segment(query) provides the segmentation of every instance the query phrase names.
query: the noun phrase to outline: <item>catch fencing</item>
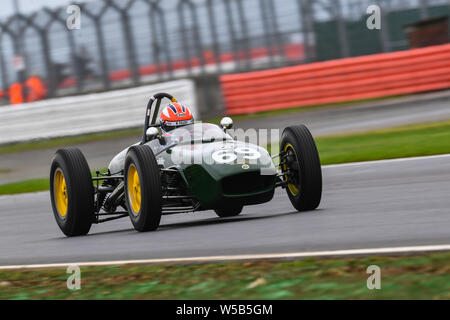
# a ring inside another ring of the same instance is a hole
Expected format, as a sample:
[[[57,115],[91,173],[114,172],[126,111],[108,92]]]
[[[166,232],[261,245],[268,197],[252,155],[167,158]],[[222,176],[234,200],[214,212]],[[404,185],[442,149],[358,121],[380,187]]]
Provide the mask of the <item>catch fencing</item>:
[[[403,26],[421,19],[450,14],[450,0],[444,0],[202,0],[96,0],[79,4],[81,21],[80,29],[69,29],[67,7],[45,8],[32,13],[18,12],[14,15],[0,19],[0,97],[7,99],[8,89],[13,82],[24,82],[31,74],[38,74],[47,85],[49,97],[114,89],[154,82],[235,72],[243,72],[341,58],[408,49],[409,45],[404,33]],[[383,26],[380,30],[370,30],[366,27],[367,7],[376,3],[381,7]],[[23,67],[19,68],[17,61],[23,61]]]

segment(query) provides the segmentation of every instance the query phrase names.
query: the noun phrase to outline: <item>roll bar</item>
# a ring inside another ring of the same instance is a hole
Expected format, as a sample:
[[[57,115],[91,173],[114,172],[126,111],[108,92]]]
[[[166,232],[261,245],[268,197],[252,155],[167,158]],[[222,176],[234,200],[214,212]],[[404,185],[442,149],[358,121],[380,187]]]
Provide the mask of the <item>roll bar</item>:
[[[166,98],[172,101],[173,102],[177,102],[177,100],[171,95],[167,93],[162,92],[154,95],[149,100],[147,105],[145,118],[143,134],[141,144],[143,144],[148,141],[147,140],[146,133],[147,129],[151,126],[158,126],[160,125],[156,123],[157,118],[159,114],[159,110],[161,103],[162,98]],[[156,103],[155,107],[152,113],[152,105],[156,99]],[[151,122],[150,119],[151,115],[152,117]]]

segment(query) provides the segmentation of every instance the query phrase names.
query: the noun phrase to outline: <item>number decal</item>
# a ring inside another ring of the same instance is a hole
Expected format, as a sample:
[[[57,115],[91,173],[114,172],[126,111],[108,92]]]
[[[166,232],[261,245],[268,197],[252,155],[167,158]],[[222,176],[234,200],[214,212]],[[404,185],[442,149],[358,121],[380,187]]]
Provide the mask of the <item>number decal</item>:
[[[229,163],[237,159],[237,155],[229,150],[223,149],[221,150],[215,151],[212,155],[213,160],[218,163],[223,163],[221,164]]]
[[[245,147],[239,147],[235,149],[235,152],[239,154],[244,154],[244,159],[254,160],[260,158],[261,154],[256,150],[251,148]]]
[[[227,149],[223,149],[215,151],[212,155],[213,160],[218,163],[222,163],[223,164],[232,162],[236,160],[239,153],[239,155],[243,155],[243,159],[254,160],[255,160],[261,157],[261,153],[256,150],[252,148],[244,147],[238,147],[233,150]]]

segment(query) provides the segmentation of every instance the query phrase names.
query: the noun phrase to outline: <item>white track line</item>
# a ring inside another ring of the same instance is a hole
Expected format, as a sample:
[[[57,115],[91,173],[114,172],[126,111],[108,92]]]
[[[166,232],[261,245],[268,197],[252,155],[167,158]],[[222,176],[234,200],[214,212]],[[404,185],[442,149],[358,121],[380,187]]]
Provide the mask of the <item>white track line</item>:
[[[394,254],[417,253],[425,252],[450,251],[450,244],[446,245],[437,245],[419,246],[401,247],[379,248],[354,249],[346,250],[319,251],[305,252],[283,253],[236,255],[231,255],[200,257],[172,258],[154,259],[128,260],[109,261],[87,262],[54,263],[50,264],[13,265],[11,266],[0,266],[0,270],[23,269],[48,268],[66,267],[70,265],[76,265],[81,267],[94,266],[124,265],[133,264],[153,264],[176,263],[197,263],[216,262],[235,261],[254,260],[277,259],[289,259],[313,257],[327,257],[350,256],[363,255]]]
[[[327,168],[334,167],[356,166],[365,165],[376,164],[380,164],[396,162],[412,161],[421,160],[428,160],[442,158],[450,158],[450,154],[443,154],[439,155],[425,156],[415,157],[395,158],[391,159],[377,160],[369,161],[353,162],[338,164],[325,165],[321,167]]]

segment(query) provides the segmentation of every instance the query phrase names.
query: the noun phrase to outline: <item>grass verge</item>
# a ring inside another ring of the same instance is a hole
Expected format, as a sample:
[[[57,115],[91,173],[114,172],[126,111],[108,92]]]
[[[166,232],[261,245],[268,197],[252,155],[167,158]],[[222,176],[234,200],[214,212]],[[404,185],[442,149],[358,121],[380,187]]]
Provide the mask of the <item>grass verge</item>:
[[[450,121],[444,121],[404,126],[380,130],[369,131],[364,133],[359,133],[316,138],[316,141],[320,156],[322,165],[330,164],[387,159],[417,156],[423,156],[450,153]],[[49,187],[47,179],[36,179],[32,180],[2,185],[0,185],[0,195],[7,194],[48,190]],[[278,146],[271,145],[270,148],[278,148]]]
[[[369,131],[364,133],[359,133],[316,138],[316,140],[321,159],[322,165],[331,164],[398,158],[418,156],[424,156],[450,153],[450,121],[443,121],[420,124],[403,126],[380,130]]]
[[[444,121],[402,126],[392,128],[368,131],[368,132],[339,135],[315,138],[322,165],[346,163],[351,162],[368,161],[409,157],[434,155],[450,153],[450,120]],[[279,150],[279,143],[269,145],[269,150],[273,148]]]
[[[437,253],[417,256],[382,257],[335,259],[311,259],[291,261],[236,262],[189,265],[152,265],[89,267],[81,267],[81,290],[69,291],[66,286],[67,274],[65,268],[28,270],[0,271],[0,299],[450,299],[450,253]],[[381,290],[370,290],[366,287],[369,275],[366,271],[369,265],[378,265],[381,269]]]
[[[41,178],[39,179],[33,179],[1,185],[0,186],[0,195],[25,193],[49,190],[49,178]]]

